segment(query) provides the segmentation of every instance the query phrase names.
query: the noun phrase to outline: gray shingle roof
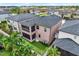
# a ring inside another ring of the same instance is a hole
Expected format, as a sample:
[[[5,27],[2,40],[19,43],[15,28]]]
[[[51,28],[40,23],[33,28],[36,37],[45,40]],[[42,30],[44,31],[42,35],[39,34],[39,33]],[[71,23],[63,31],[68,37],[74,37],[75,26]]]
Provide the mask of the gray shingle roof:
[[[41,17],[37,16],[30,19],[29,20],[31,21],[26,22],[28,21],[23,21],[19,23],[26,25],[27,26],[33,26],[35,24],[43,26],[48,27],[48,28],[58,23],[62,18],[58,16],[54,15],[50,16],[45,16]]]
[[[11,20],[19,22],[24,25],[27,26],[31,26],[35,24],[44,26],[49,27],[53,26],[54,25],[59,22],[62,18],[56,15],[48,16],[44,16],[40,17],[42,16],[37,16],[33,14],[21,14],[19,15],[18,15],[7,17],[8,20]]]
[[[56,39],[53,44],[58,47],[62,49],[67,51],[76,55],[79,55],[79,45],[72,40],[73,39],[66,38],[62,38],[60,39]]]
[[[25,14],[21,14],[13,16],[8,17],[7,19],[10,20],[17,21],[18,22],[26,20],[27,20],[27,21],[31,18],[36,16],[32,14],[27,14],[29,13]]]
[[[61,29],[64,28],[77,24],[79,24],[79,20],[77,19],[75,20],[66,20],[66,21],[61,28]]]
[[[11,14],[7,11],[0,11],[0,14]]]
[[[0,21],[4,20],[5,18],[10,16],[12,14],[0,14]]]
[[[40,17],[40,19],[38,23],[38,24],[46,27],[50,27],[53,26],[59,22],[62,18],[56,15],[50,15],[52,16]]]
[[[66,32],[71,34],[78,35],[79,35],[79,20],[76,20],[72,21],[66,21],[66,23],[61,27],[60,31]]]

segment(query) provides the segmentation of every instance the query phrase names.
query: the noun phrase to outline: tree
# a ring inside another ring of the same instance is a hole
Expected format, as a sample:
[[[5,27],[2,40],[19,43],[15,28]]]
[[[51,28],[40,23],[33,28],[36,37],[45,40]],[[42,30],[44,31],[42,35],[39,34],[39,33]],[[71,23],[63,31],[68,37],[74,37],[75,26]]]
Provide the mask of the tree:
[[[16,7],[11,9],[10,10],[11,13],[19,14],[20,12],[20,8],[19,7]]]
[[[9,26],[6,20],[5,21],[1,21],[0,26],[1,29],[6,32],[9,33],[10,29],[9,31]]]
[[[0,42],[4,48],[4,50],[9,52],[11,56],[26,56],[27,55],[28,56],[33,55],[37,55],[34,50],[32,49],[34,48],[29,45],[26,45],[26,41],[24,40],[25,39],[18,35],[20,34],[16,32],[13,32],[9,37],[3,36],[0,40]],[[34,52],[32,52],[33,50]]]
[[[74,16],[73,12],[70,17],[71,18],[75,17]]]
[[[58,49],[55,47],[54,47],[50,49],[48,53],[48,56],[59,56],[61,54],[59,50],[58,52]]]

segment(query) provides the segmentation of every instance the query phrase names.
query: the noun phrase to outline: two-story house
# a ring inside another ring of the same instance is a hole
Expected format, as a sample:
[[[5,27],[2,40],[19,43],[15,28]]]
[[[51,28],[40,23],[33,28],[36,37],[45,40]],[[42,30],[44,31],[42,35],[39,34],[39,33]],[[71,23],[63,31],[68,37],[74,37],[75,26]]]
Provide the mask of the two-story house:
[[[12,16],[7,18],[8,21],[9,19],[9,21],[12,26],[14,30],[14,31],[18,31],[19,32],[26,38],[31,41],[36,40],[42,41],[44,43],[50,44],[54,39],[55,38],[55,34],[58,32],[60,27],[61,27],[63,19],[60,17],[56,15],[43,16],[39,16],[32,14],[20,14],[18,15]]]

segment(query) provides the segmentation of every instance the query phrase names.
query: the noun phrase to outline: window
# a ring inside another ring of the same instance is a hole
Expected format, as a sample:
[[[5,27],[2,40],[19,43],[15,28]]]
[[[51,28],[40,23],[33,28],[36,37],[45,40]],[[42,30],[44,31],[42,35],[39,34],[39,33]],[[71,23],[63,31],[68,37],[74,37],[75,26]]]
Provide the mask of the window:
[[[30,39],[30,35],[27,34],[23,32],[23,36],[27,38],[28,39]]]
[[[45,33],[47,31],[45,27],[44,29]]]
[[[39,29],[39,26],[37,26],[37,29]]]
[[[39,33],[39,39],[41,37]]]
[[[33,34],[32,37],[33,40],[36,36],[36,34]]]
[[[22,30],[28,31],[29,33],[29,27],[22,25]]]
[[[32,32],[35,31],[35,26],[32,26],[31,29]]]

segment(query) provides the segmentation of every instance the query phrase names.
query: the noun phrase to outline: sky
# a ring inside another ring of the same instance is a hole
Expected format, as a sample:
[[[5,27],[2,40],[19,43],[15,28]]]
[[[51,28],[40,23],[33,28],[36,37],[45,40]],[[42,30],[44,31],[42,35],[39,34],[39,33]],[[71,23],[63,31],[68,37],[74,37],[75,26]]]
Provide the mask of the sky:
[[[32,5],[37,6],[56,6],[67,5],[71,6],[69,5],[79,5],[79,0],[1,0],[0,2],[0,6],[34,6]]]
[[[63,6],[61,5],[66,6],[73,6],[71,5],[76,6],[77,5],[78,7],[79,3],[0,3],[0,6]]]
[[[39,3],[37,2],[42,3],[64,3],[62,2],[67,3],[78,3],[79,1],[79,0],[1,0],[0,2],[3,3]]]

